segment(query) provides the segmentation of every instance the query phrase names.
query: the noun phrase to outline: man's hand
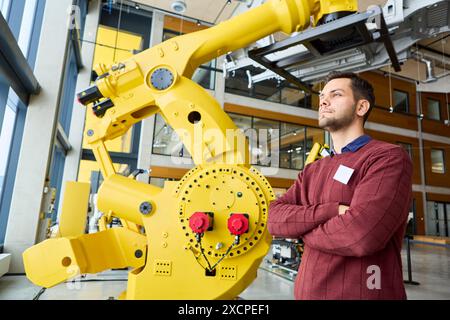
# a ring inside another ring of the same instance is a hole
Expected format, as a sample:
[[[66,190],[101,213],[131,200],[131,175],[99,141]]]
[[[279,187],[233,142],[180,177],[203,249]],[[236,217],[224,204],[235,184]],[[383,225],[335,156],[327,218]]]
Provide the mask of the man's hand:
[[[339,214],[340,215],[346,214],[345,213],[348,208],[349,210],[349,206],[343,205],[339,205],[339,210],[338,208]]]

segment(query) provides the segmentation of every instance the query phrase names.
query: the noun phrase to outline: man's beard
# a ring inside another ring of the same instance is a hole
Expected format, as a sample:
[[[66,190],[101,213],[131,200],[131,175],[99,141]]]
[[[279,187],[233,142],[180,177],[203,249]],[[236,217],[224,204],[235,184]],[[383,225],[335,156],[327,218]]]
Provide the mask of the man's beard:
[[[355,113],[356,105],[353,105],[351,113],[346,114],[342,117],[338,119],[334,118],[327,118],[325,117],[321,119],[319,119],[319,127],[328,131],[333,132],[338,131],[350,125],[353,121],[355,117]]]

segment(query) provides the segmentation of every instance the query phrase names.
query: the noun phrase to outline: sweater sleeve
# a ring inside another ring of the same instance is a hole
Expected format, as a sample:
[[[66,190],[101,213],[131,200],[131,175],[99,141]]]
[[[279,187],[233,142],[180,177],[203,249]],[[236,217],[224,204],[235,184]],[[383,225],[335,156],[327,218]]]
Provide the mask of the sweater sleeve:
[[[400,148],[393,148],[374,154],[369,160],[370,162],[365,174],[357,186],[349,207],[344,214],[334,217],[310,232],[303,237],[305,244],[318,250],[337,255],[360,257],[370,255],[384,248],[393,235],[401,226],[406,224],[412,189],[412,164],[407,154]]]
[[[304,205],[301,196],[301,187],[304,171],[302,171],[295,182],[284,195],[270,204],[268,220],[268,231],[274,236],[286,238],[299,238],[305,234],[331,218],[338,215],[339,202],[311,205]]]

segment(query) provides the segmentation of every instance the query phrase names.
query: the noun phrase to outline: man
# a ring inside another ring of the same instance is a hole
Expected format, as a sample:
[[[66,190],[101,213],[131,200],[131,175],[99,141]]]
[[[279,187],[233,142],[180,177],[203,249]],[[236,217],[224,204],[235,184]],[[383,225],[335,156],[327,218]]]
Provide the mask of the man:
[[[269,206],[268,231],[274,236],[288,238],[302,238],[305,245],[301,263],[295,283],[295,299],[407,299],[403,283],[401,257],[400,253],[406,226],[411,197],[412,175],[412,164],[408,155],[401,147],[372,139],[364,133],[364,124],[374,104],[373,88],[368,82],[351,73],[331,73],[327,79],[327,83],[320,94],[319,126],[330,132],[333,143],[333,154],[306,166],[288,192]]]

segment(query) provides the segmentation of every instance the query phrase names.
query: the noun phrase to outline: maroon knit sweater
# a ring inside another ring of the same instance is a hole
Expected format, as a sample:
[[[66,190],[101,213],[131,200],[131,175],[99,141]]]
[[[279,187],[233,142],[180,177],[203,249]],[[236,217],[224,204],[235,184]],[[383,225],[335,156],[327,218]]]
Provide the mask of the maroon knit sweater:
[[[372,140],[356,152],[348,152],[324,158],[305,167],[287,193],[270,205],[268,223],[268,229],[273,236],[287,238],[302,238],[305,244],[304,251],[295,284],[295,299],[407,299],[403,283],[402,265],[400,252],[406,227],[412,190],[412,164],[408,155],[401,147],[376,140]],[[347,185],[333,179],[340,164],[355,169]],[[338,215],[338,204],[350,206],[344,215]],[[379,275],[374,271],[378,267]]]

